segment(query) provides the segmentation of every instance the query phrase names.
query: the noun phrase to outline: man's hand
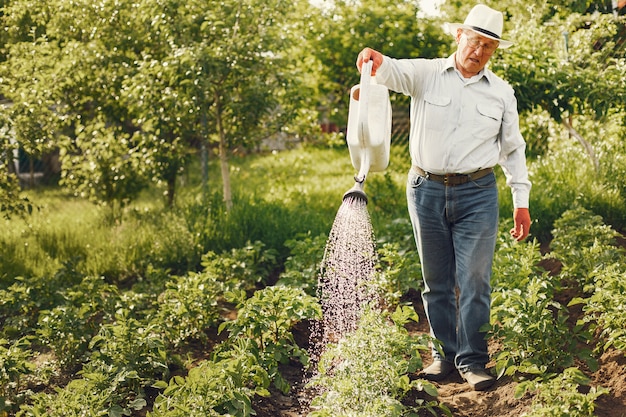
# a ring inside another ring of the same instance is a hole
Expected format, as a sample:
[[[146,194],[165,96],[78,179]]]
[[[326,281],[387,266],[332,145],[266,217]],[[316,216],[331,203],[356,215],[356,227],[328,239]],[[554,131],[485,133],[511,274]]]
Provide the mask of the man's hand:
[[[372,49],[366,47],[358,54],[356,65],[360,73],[364,62],[368,62],[371,58],[373,61],[371,76],[375,75],[377,69],[382,65],[383,61],[383,55],[379,52]]]
[[[514,218],[514,228],[510,230],[510,234],[515,240],[520,241],[524,240],[528,236],[531,224],[531,220],[528,208],[515,208],[513,216]]]

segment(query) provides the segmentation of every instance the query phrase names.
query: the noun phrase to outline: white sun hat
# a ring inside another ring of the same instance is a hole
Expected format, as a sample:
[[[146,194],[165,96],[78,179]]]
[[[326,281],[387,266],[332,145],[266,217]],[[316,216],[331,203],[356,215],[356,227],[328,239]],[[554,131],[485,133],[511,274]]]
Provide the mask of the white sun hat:
[[[471,30],[482,36],[499,41],[499,47],[504,49],[513,45],[513,42],[502,39],[503,21],[503,14],[485,5],[479,4],[474,6],[465,19],[464,23],[446,23],[449,33],[455,36],[459,28]]]

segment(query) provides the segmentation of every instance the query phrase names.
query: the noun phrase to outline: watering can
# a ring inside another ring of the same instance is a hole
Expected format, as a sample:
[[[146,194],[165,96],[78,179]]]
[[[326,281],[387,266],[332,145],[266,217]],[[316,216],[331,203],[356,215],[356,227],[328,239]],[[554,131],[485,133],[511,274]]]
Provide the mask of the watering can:
[[[384,171],[389,163],[391,133],[392,111],[387,87],[376,84],[375,77],[371,75],[373,60],[362,64],[360,84],[353,86],[350,92],[350,99],[346,139],[350,154],[352,165],[358,172],[354,178],[356,183],[349,191],[344,194],[344,200],[349,196],[367,201],[367,197],[363,190],[363,185],[368,172],[377,172]]]

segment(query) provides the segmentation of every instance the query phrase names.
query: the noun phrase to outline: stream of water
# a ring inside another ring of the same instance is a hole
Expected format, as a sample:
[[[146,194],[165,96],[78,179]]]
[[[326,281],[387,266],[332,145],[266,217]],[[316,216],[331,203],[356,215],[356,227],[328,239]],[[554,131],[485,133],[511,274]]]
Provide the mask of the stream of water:
[[[330,342],[334,342],[355,330],[364,304],[376,301],[375,292],[371,284],[377,262],[376,250],[374,236],[366,201],[360,198],[347,197],[340,206],[329,235],[320,271],[318,283],[318,294],[322,306],[323,316],[320,334],[316,335],[322,347]]]

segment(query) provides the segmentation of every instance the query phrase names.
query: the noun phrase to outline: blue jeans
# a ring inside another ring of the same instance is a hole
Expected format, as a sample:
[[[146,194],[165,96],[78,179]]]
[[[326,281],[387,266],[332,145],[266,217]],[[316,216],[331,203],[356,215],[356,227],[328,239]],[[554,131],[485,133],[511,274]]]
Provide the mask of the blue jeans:
[[[492,265],[498,228],[498,193],[494,173],[458,186],[446,186],[442,183],[420,176],[415,170],[411,170],[408,177],[407,192],[408,208],[421,261],[425,288],[422,295],[425,310],[431,330],[431,335],[443,344],[444,358],[433,348],[433,359],[453,362],[461,372],[484,368],[489,360],[486,335],[478,329],[490,320],[491,289],[490,282]]]

